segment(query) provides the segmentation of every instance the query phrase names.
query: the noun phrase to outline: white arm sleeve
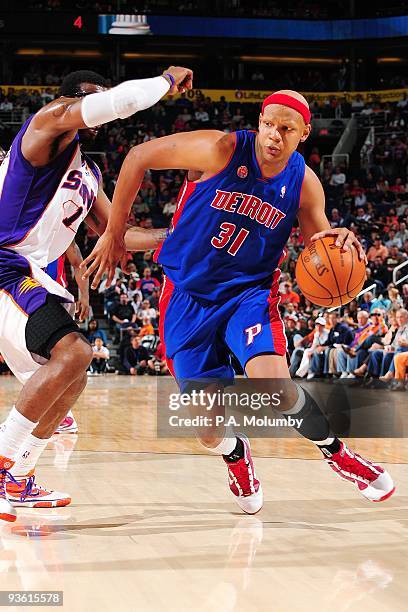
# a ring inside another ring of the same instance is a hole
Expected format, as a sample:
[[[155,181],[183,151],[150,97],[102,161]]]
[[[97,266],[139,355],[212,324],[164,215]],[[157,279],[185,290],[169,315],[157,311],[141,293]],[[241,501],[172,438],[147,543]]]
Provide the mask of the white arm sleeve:
[[[170,88],[169,82],[162,76],[152,78],[137,80],[127,81],[107,91],[99,93],[91,94],[83,98],[81,107],[82,117],[85,124],[89,127],[94,127],[111,121],[119,118],[124,119],[139,111],[149,108],[158,102]]]

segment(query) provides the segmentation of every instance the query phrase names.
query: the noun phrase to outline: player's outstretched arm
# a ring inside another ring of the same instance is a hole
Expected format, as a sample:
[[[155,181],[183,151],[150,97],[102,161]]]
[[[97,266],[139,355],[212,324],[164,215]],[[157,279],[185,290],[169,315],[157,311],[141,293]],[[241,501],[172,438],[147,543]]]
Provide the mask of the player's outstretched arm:
[[[57,137],[61,137],[66,145],[73,139],[77,130],[95,127],[120,118],[124,119],[137,112],[153,106],[167,93],[173,94],[178,92],[182,92],[192,87],[192,71],[186,68],[170,66],[162,75],[153,78],[127,81],[111,89],[90,94],[81,98],[60,98],[47,105],[37,113],[31,121],[22,140],[22,152],[25,158],[34,166],[46,165],[50,160],[50,153],[55,146]]]
[[[235,137],[216,130],[202,130],[193,132],[176,134],[147,142],[132,148],[123,163],[115,190],[107,227],[105,232],[99,240],[91,254],[84,260],[83,267],[90,264],[84,276],[88,276],[97,270],[92,285],[92,289],[97,287],[104,271],[108,272],[107,287],[113,278],[115,268],[118,261],[123,259],[125,251],[124,236],[129,213],[147,169],[181,169],[198,171],[203,173],[204,178],[219,171],[225,164],[234,149]]]
[[[124,239],[124,246],[127,251],[132,252],[156,249],[166,237],[167,233],[167,228],[158,228],[146,229],[139,227],[133,227],[127,224]],[[85,220],[86,224],[100,237],[106,229],[109,217],[111,202],[101,187],[99,187],[97,197]]]
[[[298,217],[301,233],[307,247],[311,242],[326,236],[332,236],[337,238],[336,245],[342,247],[342,249],[347,250],[353,245],[356,247],[360,260],[365,260],[366,256],[363,248],[361,244],[357,239],[352,231],[346,228],[331,228],[325,212],[325,197],[323,188],[317,176],[310,168],[306,166],[304,179],[301,192],[300,203]]]

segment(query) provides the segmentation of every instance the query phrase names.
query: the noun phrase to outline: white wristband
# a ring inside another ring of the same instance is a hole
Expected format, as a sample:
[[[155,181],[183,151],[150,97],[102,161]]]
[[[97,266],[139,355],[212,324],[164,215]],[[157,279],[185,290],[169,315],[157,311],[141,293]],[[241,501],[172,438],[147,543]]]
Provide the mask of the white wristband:
[[[89,127],[94,127],[119,118],[124,119],[139,111],[143,110],[152,106],[158,102],[167,92],[170,88],[169,82],[162,75],[154,78],[127,81],[107,91],[99,93],[91,94],[83,98],[81,107],[82,117],[85,124]]]

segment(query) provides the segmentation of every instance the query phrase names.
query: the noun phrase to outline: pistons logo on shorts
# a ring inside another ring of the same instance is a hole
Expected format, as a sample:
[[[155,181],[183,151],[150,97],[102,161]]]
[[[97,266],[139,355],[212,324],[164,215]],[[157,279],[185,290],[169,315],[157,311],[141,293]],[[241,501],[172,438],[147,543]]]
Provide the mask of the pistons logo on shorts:
[[[246,178],[248,175],[248,169],[245,165],[241,166],[237,169],[237,176],[240,178]]]

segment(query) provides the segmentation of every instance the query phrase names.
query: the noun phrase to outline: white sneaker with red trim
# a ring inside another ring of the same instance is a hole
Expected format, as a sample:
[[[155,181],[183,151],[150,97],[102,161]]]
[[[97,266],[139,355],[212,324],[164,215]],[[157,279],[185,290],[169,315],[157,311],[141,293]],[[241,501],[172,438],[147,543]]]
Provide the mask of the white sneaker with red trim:
[[[330,456],[325,456],[325,460],[336,473],[342,478],[355,484],[362,495],[372,502],[379,502],[387,499],[395,492],[395,486],[391,477],[381,466],[371,462],[350,450],[345,443],[341,441],[341,446],[338,452]],[[322,449],[325,454],[327,455],[327,451]]]
[[[237,438],[242,440],[244,447],[244,457],[234,462],[230,462],[224,459],[228,467],[229,487],[237,503],[244,512],[248,514],[255,514],[262,508],[263,502],[263,493],[261,485],[256,476],[251,454],[250,444],[248,438],[242,434],[237,434]]]

